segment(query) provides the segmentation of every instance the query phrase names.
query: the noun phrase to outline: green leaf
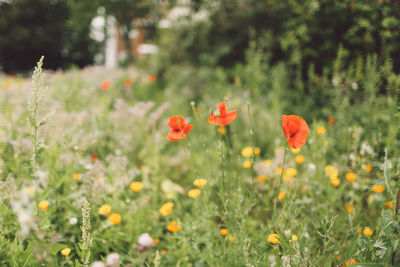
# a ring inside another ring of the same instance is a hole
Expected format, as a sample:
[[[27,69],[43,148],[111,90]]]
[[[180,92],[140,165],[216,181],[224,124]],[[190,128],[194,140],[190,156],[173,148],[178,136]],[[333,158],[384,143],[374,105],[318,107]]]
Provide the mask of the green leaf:
[[[63,249],[69,246],[67,246],[67,245],[59,243],[57,243],[53,245],[52,246],[49,251],[50,251],[51,254],[56,255],[57,255],[58,252]]]

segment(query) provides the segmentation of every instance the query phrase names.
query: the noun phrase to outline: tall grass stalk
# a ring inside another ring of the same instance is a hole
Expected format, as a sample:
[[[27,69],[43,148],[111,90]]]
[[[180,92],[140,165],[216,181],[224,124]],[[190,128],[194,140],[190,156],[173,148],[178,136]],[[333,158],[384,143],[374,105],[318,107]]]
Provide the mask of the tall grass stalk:
[[[38,152],[41,146],[41,144],[38,138],[38,133],[39,125],[37,117],[37,113],[40,100],[39,93],[39,89],[43,86],[42,69],[44,57],[43,55],[38,62],[34,70],[32,77],[32,90],[28,102],[27,108],[29,117],[28,116],[30,130],[30,134],[32,139],[33,148],[31,160],[32,167],[37,167],[38,163]]]
[[[44,103],[44,97],[48,88],[44,86],[43,76],[42,76],[44,56],[42,56],[35,67],[34,72],[32,76],[32,89],[28,101],[27,105],[28,117],[28,123],[30,130],[30,135],[33,147],[32,149],[31,164],[34,169],[37,169],[39,164],[39,154],[41,149],[45,147],[43,141],[39,137],[39,131],[40,127],[47,123],[48,119],[52,116],[54,112],[49,113],[49,114],[39,119],[38,113],[38,109],[40,104]]]
[[[90,262],[90,256],[92,244],[92,239],[90,231],[91,229],[90,216],[90,212],[91,210],[90,205],[86,198],[84,198],[81,206],[82,218],[81,231],[82,229],[82,241],[80,245],[81,249],[82,249],[81,262],[86,266],[88,266]]]

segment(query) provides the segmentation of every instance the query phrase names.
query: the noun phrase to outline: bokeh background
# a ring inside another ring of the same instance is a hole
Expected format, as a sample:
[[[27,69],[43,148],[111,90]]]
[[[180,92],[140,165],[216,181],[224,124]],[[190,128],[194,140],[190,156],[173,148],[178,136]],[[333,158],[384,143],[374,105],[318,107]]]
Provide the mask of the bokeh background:
[[[310,68],[320,73],[332,70],[339,48],[345,55],[345,65],[356,61],[368,54],[376,54],[380,65],[389,57],[392,61],[395,72],[400,71],[400,5],[399,1],[375,0],[358,1],[354,0],[333,1],[323,0],[278,1],[274,0],[257,1],[253,0],[246,1],[234,0],[221,1],[185,0],[168,1],[164,0],[96,0],[90,1],[68,0],[2,0],[0,4],[0,69],[8,74],[32,69],[32,62],[36,62],[41,55],[46,56],[46,67],[54,69],[67,69],[75,66],[82,67],[93,64],[105,64],[112,66],[130,64],[145,54],[158,54],[162,56],[164,65],[186,62],[197,65],[232,67],[237,63],[245,61],[245,52],[252,40],[267,55],[269,64],[287,63],[294,72],[299,71],[305,79]]]

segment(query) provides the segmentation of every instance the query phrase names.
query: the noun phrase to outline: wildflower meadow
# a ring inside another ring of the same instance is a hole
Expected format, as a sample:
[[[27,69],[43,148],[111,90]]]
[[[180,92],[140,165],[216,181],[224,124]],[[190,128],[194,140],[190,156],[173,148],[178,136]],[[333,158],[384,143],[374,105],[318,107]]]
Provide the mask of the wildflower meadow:
[[[398,177],[398,127],[397,99],[389,97],[378,97],[366,103],[351,104],[341,103],[327,116],[313,116],[313,110],[299,104],[299,111],[295,116],[296,106],[285,108],[285,95],[280,83],[274,85],[266,97],[254,97],[246,88],[246,77],[235,76],[233,80],[219,73],[213,75],[212,86],[206,86],[201,92],[182,86],[173,73],[164,83],[143,68],[111,71],[96,67],[80,71],[43,72],[40,60],[31,79],[6,78],[2,80],[1,101],[1,241],[0,258],[3,266],[66,266],[71,265],[114,266],[222,266],[346,266],[353,262],[361,266],[388,266],[399,261],[398,215],[400,195]]]
[[[12,68],[20,64],[0,47],[0,100],[0,266],[89,266],[94,267],[141,266],[190,266],[195,267],[218,266],[400,266],[400,112],[399,108],[400,84],[397,23],[400,7],[393,1],[324,1],[320,0],[284,1],[267,0],[265,5],[257,1],[222,3],[218,1],[189,1],[194,15],[175,29],[164,21],[157,34],[128,31],[152,23],[149,17],[168,18],[165,11],[168,1],[163,1],[151,12],[143,11],[145,1],[136,1],[133,8],[125,1],[94,2],[86,10],[74,1],[46,7],[72,10],[65,27],[80,29],[79,34],[87,33],[83,21],[91,21],[82,15],[93,11],[105,17],[113,11],[122,36],[153,36],[153,42],[132,55],[118,58],[120,65],[110,67],[110,58],[99,64],[75,51],[90,40],[69,39],[59,54],[69,60],[59,59],[46,51],[55,51],[57,38],[48,41],[52,48],[44,49],[35,59],[23,64],[20,72]],[[124,28],[124,9],[144,12],[142,24],[130,16]],[[324,16],[333,19],[336,26],[324,24]],[[288,17],[288,23],[278,24],[284,14]],[[130,46],[120,41],[118,48]],[[114,20],[108,19],[103,25],[112,24]],[[88,48],[87,54],[96,54]]]

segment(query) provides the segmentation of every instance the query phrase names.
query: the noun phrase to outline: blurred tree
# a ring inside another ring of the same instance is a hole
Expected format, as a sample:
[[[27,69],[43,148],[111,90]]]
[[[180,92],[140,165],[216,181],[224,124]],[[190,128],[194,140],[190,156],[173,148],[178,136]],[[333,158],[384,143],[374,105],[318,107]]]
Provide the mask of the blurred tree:
[[[46,59],[46,67],[56,68],[62,65],[62,41],[65,37],[65,27],[69,14],[69,9],[66,1],[28,0],[13,0],[15,1],[0,2],[0,63],[7,72],[19,70],[25,70],[32,69],[34,62],[38,61],[41,55],[45,55]]]
[[[45,56],[46,68],[52,68],[67,67],[71,65],[76,65],[81,67],[92,63],[94,55],[100,45],[89,37],[91,19],[96,15],[96,11],[99,5],[99,1],[92,1],[84,2],[77,0],[58,0],[54,1],[44,0],[13,0],[11,1],[0,2],[0,64],[6,72],[23,71],[32,69],[33,63],[39,59],[41,55]]]
[[[66,36],[63,43],[63,47],[64,65],[76,65],[80,67],[93,63],[94,57],[100,50],[102,48],[103,42],[94,41],[94,40],[90,38],[91,23],[93,18],[97,15],[97,11],[101,3],[99,0],[84,1],[78,0],[69,0],[67,1],[70,12],[70,16],[65,26],[65,30]]]
[[[192,11],[187,19],[188,23],[179,24],[167,31],[163,37],[163,45],[167,45],[167,51],[171,51],[170,60],[174,61],[189,60],[198,64],[206,64],[228,66],[232,66],[237,62],[243,61],[249,43],[251,30],[255,31],[259,46],[263,48],[266,53],[270,54],[270,63],[276,63],[282,61],[288,62],[294,69],[301,69],[303,77],[307,77],[308,68],[313,66],[317,73],[322,73],[325,68],[331,68],[340,44],[349,51],[348,62],[371,53],[376,53],[383,64],[383,59],[388,56],[394,59],[396,72],[400,71],[400,17],[400,1],[369,0],[361,1],[346,0],[342,1],[320,0],[289,0],[285,1],[271,0],[262,1],[254,0],[245,1],[237,0],[219,0],[213,1],[197,0],[190,2],[189,6]],[[207,12],[208,20],[195,21],[196,13],[201,9]]]

